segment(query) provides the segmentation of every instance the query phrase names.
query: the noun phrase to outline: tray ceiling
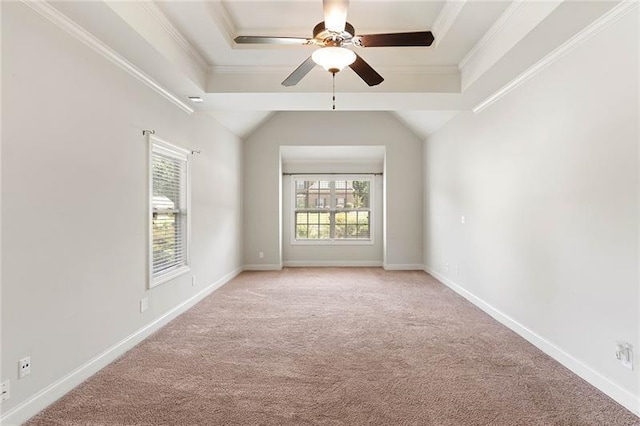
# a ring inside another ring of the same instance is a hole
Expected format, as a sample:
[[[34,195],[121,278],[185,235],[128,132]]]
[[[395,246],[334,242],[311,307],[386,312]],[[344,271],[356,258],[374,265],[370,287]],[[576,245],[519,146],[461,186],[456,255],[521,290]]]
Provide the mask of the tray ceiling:
[[[246,135],[273,112],[292,110],[327,110],[331,108],[331,75],[317,66],[295,87],[283,87],[280,83],[317,48],[310,46],[268,46],[236,45],[232,40],[238,35],[264,35],[310,37],[313,26],[322,20],[322,0],[245,1],[241,0],[204,0],[200,1],[130,1],[54,2],[48,3],[63,15],[148,76],[156,83],[195,109],[211,114],[241,137]],[[390,111],[422,137],[434,131],[459,111],[470,110],[614,7],[616,1],[485,1],[351,0],[347,20],[356,28],[356,34],[432,30],[436,42],[430,47],[353,48],[386,79],[380,86],[369,87],[348,68],[336,75],[337,109]],[[200,96],[204,102],[191,105],[188,96]]]

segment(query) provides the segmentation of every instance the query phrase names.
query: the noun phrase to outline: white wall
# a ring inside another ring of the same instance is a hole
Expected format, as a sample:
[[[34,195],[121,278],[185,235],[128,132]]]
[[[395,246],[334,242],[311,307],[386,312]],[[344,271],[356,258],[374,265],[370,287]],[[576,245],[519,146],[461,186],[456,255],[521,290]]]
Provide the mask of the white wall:
[[[422,239],[423,194],[422,175],[422,142],[391,114],[383,112],[281,112],[276,114],[244,141],[244,204],[244,263],[252,268],[278,268],[287,260],[298,262],[317,260],[343,262],[348,261],[384,263],[388,268],[413,268],[423,264]],[[282,178],[280,168],[280,146],[307,146],[311,145],[384,146],[386,151],[384,185],[387,197],[386,226],[386,239],[382,247],[371,249],[355,246],[322,248],[316,247],[291,247],[289,238],[282,239],[282,228],[279,224],[282,207],[278,202],[282,193]],[[264,252],[264,259],[257,257],[260,251]],[[284,257],[283,252],[292,257]]]
[[[225,280],[241,268],[242,142],[206,115],[189,115],[20,2],[5,2],[2,6],[2,270],[2,380],[11,379],[11,398],[2,404],[2,413],[13,415],[10,422],[17,421],[74,380],[63,383],[16,413],[11,410],[121,341],[211,285]],[[147,189],[146,148],[141,129],[155,129],[157,136],[188,148],[202,150],[192,161],[192,272],[147,291]],[[31,355],[31,375],[17,381],[17,359]],[[148,296],[150,309],[140,314],[139,300]],[[196,275],[197,283],[192,287],[191,277]]]
[[[636,355],[634,372],[622,367],[615,357],[616,341],[628,341],[640,354],[638,291],[639,182],[638,177],[638,16],[634,12],[587,41],[480,114],[461,113],[425,142],[425,267],[490,310],[532,338],[580,374],[637,412],[639,406],[640,357]],[[461,215],[466,216],[466,224],[461,224]]]

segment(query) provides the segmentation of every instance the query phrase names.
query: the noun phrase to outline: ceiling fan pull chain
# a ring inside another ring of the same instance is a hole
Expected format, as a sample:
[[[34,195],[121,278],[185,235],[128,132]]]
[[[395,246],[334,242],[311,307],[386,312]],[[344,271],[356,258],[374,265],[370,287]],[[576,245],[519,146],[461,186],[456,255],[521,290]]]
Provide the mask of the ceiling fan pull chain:
[[[332,74],[333,79],[332,94],[332,102],[333,100],[332,110],[333,110],[337,109],[335,107],[335,77],[336,73],[334,71]]]

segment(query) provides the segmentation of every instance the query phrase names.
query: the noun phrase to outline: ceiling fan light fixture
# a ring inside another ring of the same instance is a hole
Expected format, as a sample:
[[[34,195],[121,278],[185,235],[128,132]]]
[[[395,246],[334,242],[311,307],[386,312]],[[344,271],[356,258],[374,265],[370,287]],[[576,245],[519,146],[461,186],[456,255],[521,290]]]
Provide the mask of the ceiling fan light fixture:
[[[313,52],[312,58],[315,63],[321,66],[326,70],[333,73],[339,72],[347,66],[352,64],[356,59],[356,54],[349,49],[341,47],[330,46],[321,48]]]

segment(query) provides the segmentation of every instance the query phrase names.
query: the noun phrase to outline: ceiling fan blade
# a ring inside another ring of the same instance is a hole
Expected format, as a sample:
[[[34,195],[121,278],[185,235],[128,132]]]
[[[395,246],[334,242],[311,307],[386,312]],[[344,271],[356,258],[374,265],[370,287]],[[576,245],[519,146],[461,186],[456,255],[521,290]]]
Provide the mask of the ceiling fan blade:
[[[290,37],[281,37],[259,36],[239,36],[234,39],[234,41],[239,44],[264,44],[287,45],[305,45],[310,43],[310,40],[306,38]]]
[[[323,0],[324,21],[326,29],[330,31],[341,32],[345,30],[345,28],[347,17],[347,12],[349,4],[349,0]]]
[[[354,72],[359,76],[370,86],[374,86],[379,84],[384,81],[384,78],[379,74],[367,63],[358,55],[356,53],[356,58],[355,62],[350,65]]]
[[[314,68],[316,64],[311,57],[309,57],[281,83],[284,86],[288,87],[296,85],[300,80]]]
[[[423,31],[419,32],[410,32],[398,33],[380,34],[360,35],[353,37],[353,44],[363,47],[389,47],[398,46],[402,47],[409,46],[429,46],[434,42],[434,37],[431,31]]]

